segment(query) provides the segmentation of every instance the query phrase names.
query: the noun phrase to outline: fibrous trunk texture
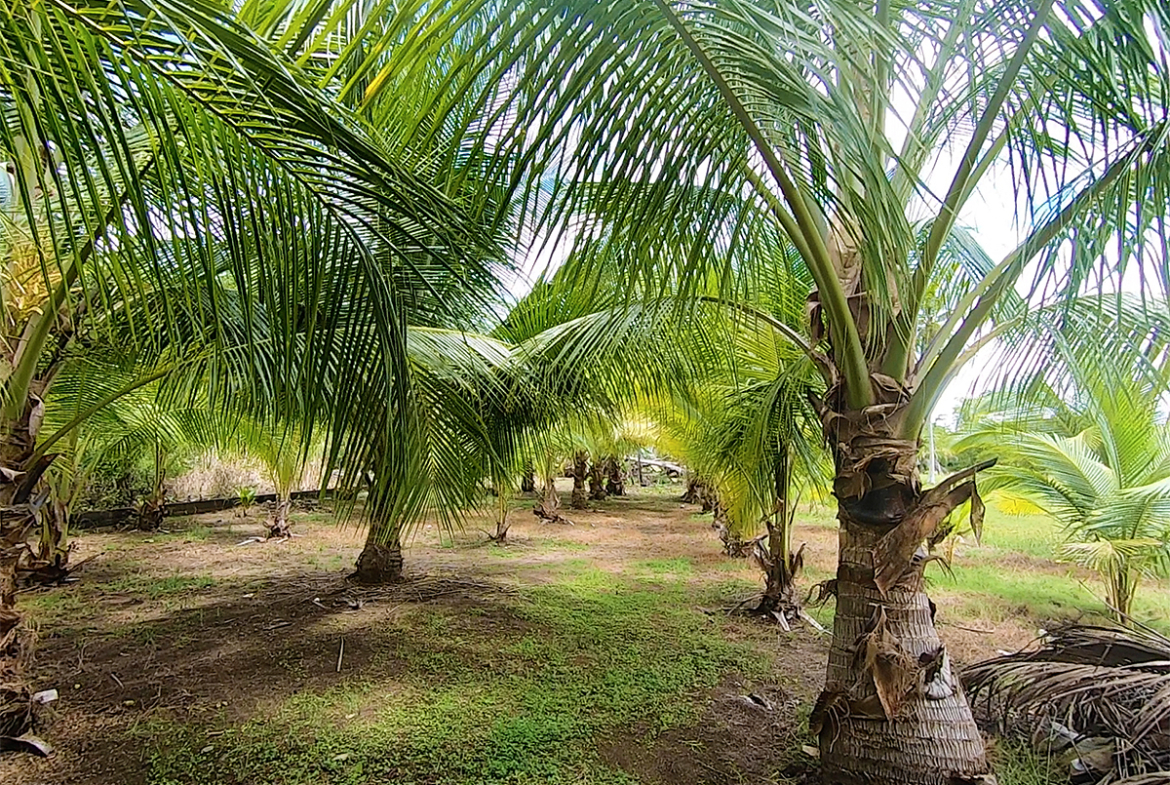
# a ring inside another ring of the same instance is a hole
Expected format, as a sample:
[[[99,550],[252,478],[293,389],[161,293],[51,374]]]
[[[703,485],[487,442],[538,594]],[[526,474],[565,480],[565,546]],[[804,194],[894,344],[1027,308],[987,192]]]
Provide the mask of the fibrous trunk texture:
[[[795,578],[802,568],[804,545],[795,553],[791,553],[791,538],[792,516],[789,504],[792,466],[786,444],[779,450],[774,463],[774,510],[766,519],[767,533],[753,541],[752,557],[766,575],[765,590],[759,605],[754,609],[755,613],[772,617],[785,626],[800,615],[800,604],[796,589]]]
[[[356,569],[351,577],[359,583],[368,584],[384,584],[401,582],[403,578],[403,569],[404,563],[400,538],[398,531],[374,522],[371,526],[366,542],[356,564]]]
[[[752,543],[743,539],[732,531],[725,509],[717,498],[712,505],[714,516],[712,527],[716,532],[722,544],[724,553],[732,558],[746,558],[751,550]]]
[[[970,499],[975,532],[979,531],[983,507],[974,486],[974,469],[958,473],[926,492],[920,488],[916,470],[918,443],[900,438],[897,429],[906,392],[875,384],[886,396],[866,411],[846,411],[840,393],[819,404],[822,422],[837,465],[834,488],[839,504],[839,564],[834,587],[837,605],[825,687],[810,718],[810,729],[818,736],[825,785],[971,785],[994,782],[985,757],[983,742],[948,656],[934,626],[934,609],[923,588],[922,572],[929,555],[924,544],[935,536],[939,524],[958,504]]]
[[[26,675],[26,667],[31,656],[34,637],[16,606],[19,576],[43,567],[27,543],[27,538],[35,523],[34,511],[29,502],[36,484],[52,458],[33,463],[32,457],[44,405],[33,395],[18,420],[0,423],[0,515],[0,736],[18,736],[30,730],[33,720],[33,703]]]
[[[836,587],[837,606],[825,688],[817,707],[824,713],[812,721],[818,723],[825,785],[852,785],[857,782],[894,785],[955,785],[981,782],[988,771],[983,742],[946,651],[934,627],[934,611],[919,578],[882,593],[874,583],[872,567],[867,564],[882,534],[842,519],[841,550]]]
[[[32,634],[23,623],[22,616],[16,608],[17,566],[21,551],[6,538],[0,545],[3,549],[0,553],[0,736],[19,736],[30,729],[33,718],[33,703],[25,675],[25,665],[31,649]],[[18,525],[23,529],[23,524],[14,522],[9,518],[1,525],[6,528],[5,534],[11,533]]]
[[[291,538],[291,525],[289,520],[291,509],[291,498],[287,496],[282,496],[277,501],[268,524],[267,538],[271,539],[276,538]]]
[[[776,560],[765,573],[766,579],[765,590],[754,612],[766,616],[782,615],[788,621],[795,620],[799,615],[801,607],[799,597],[796,589],[795,576],[791,570],[782,566],[783,560]]]
[[[544,523],[561,523],[572,526],[572,522],[560,514],[560,499],[555,486],[554,477],[545,477],[542,500],[533,507],[533,514]]]
[[[605,460],[604,469],[607,478],[606,483],[606,491],[608,495],[617,496],[625,496],[625,479],[621,461],[615,456],[611,456]]]
[[[589,491],[589,499],[598,501],[605,500],[608,495],[605,486],[603,468],[601,464],[595,460],[590,464],[588,473]]]
[[[570,507],[574,509],[587,509],[587,495],[585,485],[585,480],[587,472],[587,452],[579,451],[574,455],[573,472],[573,488],[570,501]]]
[[[164,501],[159,498],[142,500],[138,513],[138,529],[142,531],[158,531],[166,514]]]

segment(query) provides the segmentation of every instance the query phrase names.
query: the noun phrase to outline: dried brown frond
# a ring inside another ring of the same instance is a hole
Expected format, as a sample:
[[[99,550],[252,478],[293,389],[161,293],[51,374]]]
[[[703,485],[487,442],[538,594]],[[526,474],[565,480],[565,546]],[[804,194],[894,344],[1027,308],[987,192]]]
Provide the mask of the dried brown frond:
[[[1106,764],[1074,756],[1075,764],[1090,769],[1100,782],[1124,782],[1135,785],[1151,782],[1170,782],[1170,640],[1150,630],[1070,624],[1048,635],[1040,648],[977,663],[965,671],[963,681],[974,701],[980,696],[1005,728],[1013,723],[1025,726],[1034,739],[1047,737],[1050,729],[1059,727],[1076,747],[1099,741],[1112,741],[1115,752]]]

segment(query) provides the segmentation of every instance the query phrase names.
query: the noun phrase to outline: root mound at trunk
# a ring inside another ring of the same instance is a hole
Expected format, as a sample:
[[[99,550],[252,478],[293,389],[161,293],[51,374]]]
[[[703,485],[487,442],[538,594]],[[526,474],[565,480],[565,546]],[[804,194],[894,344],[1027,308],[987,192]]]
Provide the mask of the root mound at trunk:
[[[533,509],[533,514],[544,523],[549,524],[561,524],[573,526],[573,522],[567,518],[559,514],[556,507],[549,509],[543,504],[536,504]]]
[[[357,561],[356,571],[349,577],[359,583],[371,585],[398,583],[403,581],[403,556],[400,546],[389,544],[367,543]]]

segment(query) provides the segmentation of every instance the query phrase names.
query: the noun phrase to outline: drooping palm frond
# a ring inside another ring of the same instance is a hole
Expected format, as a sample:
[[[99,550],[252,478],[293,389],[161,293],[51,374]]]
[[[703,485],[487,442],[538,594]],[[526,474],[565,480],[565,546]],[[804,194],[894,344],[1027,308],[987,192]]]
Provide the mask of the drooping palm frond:
[[[274,22],[253,30],[247,22],[265,16],[256,6],[144,1],[121,5],[16,3],[0,12],[0,105],[4,109],[0,153],[17,164],[0,244],[7,257],[19,239],[30,250],[34,272],[45,280],[43,303],[30,314],[4,385],[6,400],[21,402],[32,377],[105,342],[151,373],[166,368],[170,394],[209,395],[216,405],[245,409],[262,418],[298,422],[306,435],[323,428],[337,443],[328,454],[345,477],[359,477],[375,460],[386,464],[379,475],[402,487],[412,479],[390,475],[425,463],[414,452],[427,450],[411,424],[422,399],[413,392],[405,326],[490,325],[503,261],[497,230],[507,220],[508,208],[480,178],[482,161],[438,166],[450,137],[432,137],[426,150],[414,144],[408,109],[389,101],[378,116],[379,128],[396,124],[401,133],[381,135],[369,118],[338,99],[338,87],[303,54],[323,46],[347,47],[348,28],[324,32],[328,45],[313,37],[319,19],[285,2],[265,6],[275,14],[280,5],[304,26],[294,33]],[[40,149],[51,151],[52,166],[40,166]]]
[[[984,700],[991,716],[998,718],[1005,728],[1022,726],[1042,747],[1062,755],[1070,774],[1091,775],[1091,781],[1114,784],[1164,781],[1170,774],[1170,755],[1164,742],[1166,722],[1170,719],[1170,640],[1152,630],[1072,625],[1048,633],[1039,649],[982,661],[964,670],[963,680],[974,700]]]
[[[220,445],[224,433],[223,416],[208,407],[206,399],[175,401],[159,396],[159,373],[139,377],[137,369],[96,353],[86,359],[75,359],[62,369],[46,401],[45,435],[37,454],[51,454],[56,456],[46,475],[53,502],[59,506],[60,515],[68,517],[97,475],[120,476],[148,470],[154,492],[160,494],[165,477],[191,455]],[[55,522],[63,538],[66,519]]]
[[[1032,503],[1062,524],[1066,541],[1058,550],[1061,557],[1096,571],[1106,581],[1111,609],[1123,621],[1129,618],[1133,596],[1141,579],[1169,574],[1170,551],[1170,425],[1161,409],[1166,392],[1166,353],[1156,322],[1119,339],[1132,342],[1134,334],[1142,337],[1131,352],[1114,351],[1115,333],[1099,323],[1075,342],[1064,338],[1062,324],[1041,332],[1038,351],[1050,351],[1059,362],[1050,368],[1043,383],[1027,382],[991,397],[1002,405],[990,409],[978,430],[961,440],[958,448],[999,453],[1002,462],[986,476],[986,490],[1002,489]],[[1059,433],[1070,425],[1078,429],[1072,436]],[[1094,336],[1101,336],[1094,350]]]
[[[688,282],[736,268],[712,248],[737,247],[737,238],[771,233],[790,245],[825,300],[835,359],[849,377],[857,371],[842,292],[861,273],[873,318],[897,329],[872,329],[870,353],[888,353],[882,370],[901,380],[914,368],[924,391],[909,424],[923,422],[934,395],[989,320],[999,321],[1025,269],[1034,275],[1033,290],[1051,298],[1078,296],[1088,285],[1109,289],[1130,269],[1152,291],[1169,283],[1156,231],[1165,216],[1161,172],[1167,167],[1165,8],[1146,0],[1118,4],[941,2],[862,10],[852,4],[613,2],[506,3],[444,0],[402,5],[384,35],[397,41],[410,29],[418,36],[378,62],[388,75],[454,37],[475,41],[451,67],[450,98],[435,100],[436,117],[476,96],[487,120],[475,129],[477,142],[524,164],[516,186],[525,205],[541,205],[537,222],[572,237],[578,248],[621,236],[629,281],[641,280],[668,264]],[[960,217],[982,180],[1004,170],[1012,174],[1023,244],[1000,260],[983,259],[970,288],[949,299],[946,318],[933,320],[928,289],[952,276],[949,260],[964,257]],[[549,168],[560,174],[552,199],[534,199]],[[720,211],[709,194],[744,195],[733,212]],[[676,261],[662,259],[663,236],[685,250]],[[947,188],[930,174],[939,169],[954,175]],[[956,156],[947,143],[956,137],[965,148]],[[910,362],[905,347],[922,349],[917,362]]]

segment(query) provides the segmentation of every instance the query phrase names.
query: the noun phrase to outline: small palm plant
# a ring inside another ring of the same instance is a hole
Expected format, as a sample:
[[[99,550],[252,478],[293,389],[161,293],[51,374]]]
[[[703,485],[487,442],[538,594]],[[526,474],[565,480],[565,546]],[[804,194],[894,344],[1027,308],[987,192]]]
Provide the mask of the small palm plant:
[[[309,456],[315,448],[319,451],[321,447],[321,440],[297,427],[266,423],[252,418],[240,418],[235,429],[237,443],[233,446],[246,456],[259,462],[265,477],[273,487],[277,498],[272,514],[267,523],[267,538],[287,538],[291,536],[289,515],[291,510],[292,493],[304,480]]]
[[[1004,425],[987,427],[966,441],[967,447],[990,438],[998,439],[1001,464],[990,476],[988,488],[1000,488],[1031,502],[1064,525],[1065,541],[1058,548],[1060,558],[1095,571],[1105,583],[1109,606],[1120,621],[1130,621],[1137,589],[1143,579],[1170,575],[1170,427],[1159,405],[1166,388],[1161,373],[1141,373],[1119,358],[1086,357],[1061,346],[1059,353],[1064,361],[1066,410],[1050,409],[1050,427],[1071,427],[1074,432],[1053,432],[1036,421],[1034,408],[1023,403],[1017,423],[1029,423],[1030,428],[1014,430],[1009,413]],[[1004,440],[1004,430],[1015,431]]]

